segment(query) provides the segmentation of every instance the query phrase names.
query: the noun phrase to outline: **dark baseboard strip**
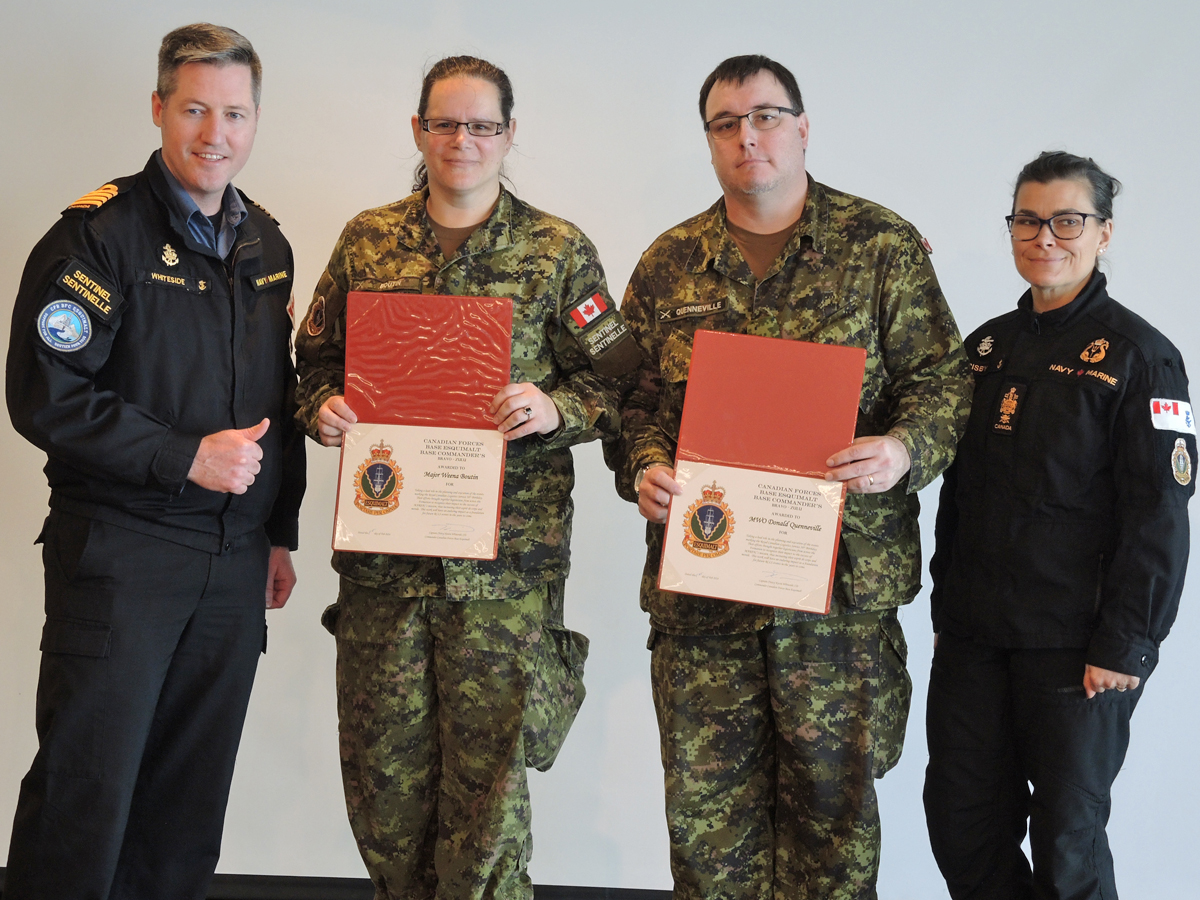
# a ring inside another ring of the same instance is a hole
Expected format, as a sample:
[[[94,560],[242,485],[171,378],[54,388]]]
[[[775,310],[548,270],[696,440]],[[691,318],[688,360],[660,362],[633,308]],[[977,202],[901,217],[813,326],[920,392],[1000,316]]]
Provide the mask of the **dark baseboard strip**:
[[[373,900],[374,892],[370,880],[361,878],[335,878],[217,874],[207,895],[208,900]],[[655,890],[540,885],[535,887],[535,900],[670,900],[671,892]],[[0,866],[0,900],[2,900],[6,870]]]
[[[207,894],[208,900],[374,900],[374,890],[370,880],[365,878],[342,878],[216,874]]]

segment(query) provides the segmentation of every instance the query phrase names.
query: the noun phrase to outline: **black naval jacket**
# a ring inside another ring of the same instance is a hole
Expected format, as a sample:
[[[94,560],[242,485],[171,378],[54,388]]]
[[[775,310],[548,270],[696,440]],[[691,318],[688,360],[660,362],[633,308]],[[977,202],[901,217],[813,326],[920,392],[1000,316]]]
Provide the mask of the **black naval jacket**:
[[[1088,664],[1132,675],[1148,675],[1177,612],[1189,550],[1188,500],[1195,491],[1196,435],[1188,404],[1188,382],[1180,352],[1157,330],[1108,296],[1105,277],[1097,271],[1082,293],[1069,305],[1040,315],[1033,312],[1030,291],[1022,296],[1016,310],[980,326],[965,342],[975,378],[973,409],[954,464],[945,474],[937,520],[931,601],[934,629],[994,646],[1021,648],[1086,648]]]
[[[15,429],[46,452],[51,507],[213,553],[238,548],[263,525],[273,546],[297,547],[298,511],[305,484],[304,442],[292,424],[296,376],[290,354],[291,323],[289,303],[293,269],[292,251],[272,217],[251,202],[226,261],[194,240],[169,198],[171,189],[153,155],[142,173],[114,181],[74,203],[34,249],[26,265],[14,311],[7,367],[7,404]],[[272,421],[262,446],[261,472],[244,495],[213,492],[186,480],[202,437],[222,430],[255,426],[266,416]]]

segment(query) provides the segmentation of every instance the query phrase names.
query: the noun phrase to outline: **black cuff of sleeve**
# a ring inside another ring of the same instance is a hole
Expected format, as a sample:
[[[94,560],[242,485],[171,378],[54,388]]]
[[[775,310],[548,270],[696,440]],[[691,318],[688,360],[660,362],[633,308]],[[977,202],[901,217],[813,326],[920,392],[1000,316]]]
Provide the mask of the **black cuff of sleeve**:
[[[1096,634],[1092,638],[1086,653],[1087,664],[1128,675],[1145,677],[1153,670],[1157,662],[1158,648],[1148,640],[1131,641],[1120,640],[1111,636]]]
[[[194,461],[202,440],[201,436],[184,434],[168,430],[164,439],[150,466],[150,475],[160,486],[173,495],[181,494],[186,484],[188,474]]]
[[[267,521],[265,528],[271,547],[285,547],[291,551],[296,551],[298,547],[298,519],[292,518],[281,522]]]

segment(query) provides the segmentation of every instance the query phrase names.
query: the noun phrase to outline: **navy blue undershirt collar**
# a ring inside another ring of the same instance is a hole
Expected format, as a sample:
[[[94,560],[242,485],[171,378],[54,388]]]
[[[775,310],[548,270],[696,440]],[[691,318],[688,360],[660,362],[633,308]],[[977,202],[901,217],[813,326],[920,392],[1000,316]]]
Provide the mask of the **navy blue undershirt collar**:
[[[186,221],[191,237],[201,245],[216,252],[220,258],[225,259],[236,240],[237,229],[248,216],[248,212],[239,194],[232,184],[227,185],[222,199],[221,226],[218,231],[166,165],[161,150],[155,152],[155,158],[170,189],[170,199],[180,217]]]

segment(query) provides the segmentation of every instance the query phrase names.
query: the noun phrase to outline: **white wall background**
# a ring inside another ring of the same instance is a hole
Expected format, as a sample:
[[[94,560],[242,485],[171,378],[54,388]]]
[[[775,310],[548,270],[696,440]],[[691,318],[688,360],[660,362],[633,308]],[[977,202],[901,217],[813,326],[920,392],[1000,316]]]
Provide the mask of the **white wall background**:
[[[763,52],[796,72],[813,122],[809,168],[819,180],[889,205],[914,222],[935,246],[934,262],[963,333],[1011,306],[1022,289],[1009,258],[1003,224],[1012,180],[1022,164],[1047,147],[1089,154],[1125,182],[1109,264],[1112,294],[1152,320],[1200,367],[1194,281],[1200,195],[1197,163],[1200,8],[1193,2],[809,2],[457,2],[378,0],[260,2],[0,1],[0,316],[6,321],[27,253],[70,201],[110,179],[139,170],[159,139],[148,114],[158,41],[169,28],[200,19],[231,25],[250,37],[265,62],[263,113],[256,150],[237,183],[274,212],[296,248],[298,302],[303,309],[342,224],[356,212],[406,195],[414,162],[409,124],[424,67],[448,53],[473,52],[504,66],[515,84],[518,140],[508,169],[522,197],[579,225],[597,244],[618,297],[641,251],[663,230],[710,204],[718,194],[695,109],[699,83],[720,60],[736,53]],[[537,883],[669,888],[659,762],[636,586],[644,555],[639,517],[615,496],[595,446],[578,449],[576,559],[568,590],[567,623],[592,637],[588,700],[556,768],[534,779],[536,852],[531,871]],[[235,779],[221,871],[351,877],[364,873],[343,815],[337,764],[332,641],[316,620],[337,589],[328,550],[336,453],[311,447],[297,591],[286,610],[271,614],[271,650],[262,662]],[[1200,808],[1194,749],[1200,741],[1188,662],[1200,634],[1195,577],[1138,715],[1126,770],[1117,783],[1111,833],[1124,897],[1194,897]],[[41,568],[33,541],[47,506],[41,456],[3,421],[0,430],[0,846],[6,845],[20,779],[35,751],[33,712],[41,621]],[[884,899],[945,897],[925,836],[920,794],[925,758],[923,720],[930,640],[924,593],[904,614],[917,693],[904,759],[880,785],[885,830],[880,893]],[[936,485],[924,493],[929,526]]]

